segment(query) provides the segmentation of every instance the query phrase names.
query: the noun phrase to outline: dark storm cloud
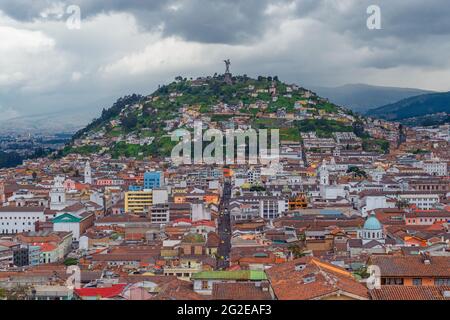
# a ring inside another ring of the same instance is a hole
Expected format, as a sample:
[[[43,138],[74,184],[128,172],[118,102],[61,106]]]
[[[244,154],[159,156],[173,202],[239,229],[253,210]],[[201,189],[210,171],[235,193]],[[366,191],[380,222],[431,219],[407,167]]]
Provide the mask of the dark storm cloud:
[[[193,0],[184,2],[182,7],[177,11],[168,12],[166,16],[166,21],[164,31],[166,35],[180,35],[186,39],[200,42],[219,43],[225,43],[244,42],[252,39],[256,36],[262,35],[265,31],[266,25],[263,13],[266,7],[268,1],[252,0],[214,1]]]
[[[316,1],[316,5],[315,10],[310,10],[309,15],[324,22],[337,31],[349,33],[357,39],[363,41],[372,40],[377,38],[394,37],[404,41],[415,40],[432,35],[450,35],[450,6],[448,0],[410,0],[406,1],[400,0],[362,0],[358,1],[353,1],[349,8],[338,10],[339,7],[344,8],[345,6],[337,1]],[[376,5],[380,7],[381,11],[382,30],[375,32],[366,28],[366,22],[368,15],[365,10],[371,5]],[[343,0],[342,3],[347,2]]]
[[[135,0],[65,0],[61,1],[43,0],[1,0],[0,9],[13,18],[23,20],[38,18],[43,9],[57,3],[80,5],[84,18],[92,17],[100,13],[119,12],[128,12],[136,17],[143,28],[150,30],[162,26],[165,35],[176,35],[190,41],[213,43],[241,43],[259,38],[269,28],[275,28],[280,21],[271,19],[264,13],[268,5],[295,4],[291,12],[286,13],[292,17],[302,17],[315,18],[336,31],[352,34],[356,41],[370,41],[375,38],[394,37],[405,40],[412,40],[429,35],[450,35],[450,8],[448,0],[368,0],[354,1],[346,8],[348,1],[312,0],[173,0],[153,0],[149,1]],[[367,17],[366,10],[368,6],[373,4],[381,6],[383,31],[373,33],[365,27]]]
[[[4,0],[0,5],[0,9],[13,18],[20,20],[30,20],[39,18],[42,11],[54,4],[60,2],[67,6],[72,4],[79,5],[84,18],[89,18],[101,13],[120,12],[127,12],[133,14],[138,20],[141,27],[150,30],[163,26],[163,33],[168,36],[174,35],[180,36],[189,41],[194,41],[210,43],[235,43],[251,40],[265,32],[267,20],[264,16],[264,11],[269,3],[282,3],[287,1],[253,0],[185,0],[181,1],[163,0],[144,1],[140,0],[99,0],[93,1],[89,0],[69,0],[59,1],[39,0],[33,1],[31,6],[28,0]]]

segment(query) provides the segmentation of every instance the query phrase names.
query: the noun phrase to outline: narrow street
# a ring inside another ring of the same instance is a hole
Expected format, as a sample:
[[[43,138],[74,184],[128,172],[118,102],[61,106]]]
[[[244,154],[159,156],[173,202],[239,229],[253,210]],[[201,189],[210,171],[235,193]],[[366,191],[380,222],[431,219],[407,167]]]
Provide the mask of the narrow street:
[[[220,214],[218,222],[218,232],[220,239],[220,243],[218,251],[219,256],[219,260],[217,265],[219,269],[224,269],[229,267],[229,261],[231,246],[231,223],[229,214],[228,210],[231,193],[231,186],[229,182],[224,183],[223,197],[222,197],[219,210],[220,210]]]

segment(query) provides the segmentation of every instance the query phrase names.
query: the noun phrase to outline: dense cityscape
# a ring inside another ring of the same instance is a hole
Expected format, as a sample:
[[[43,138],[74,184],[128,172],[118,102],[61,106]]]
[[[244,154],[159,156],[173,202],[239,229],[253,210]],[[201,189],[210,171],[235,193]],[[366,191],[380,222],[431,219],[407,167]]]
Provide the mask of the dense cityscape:
[[[450,9],[447,0],[150,0],[0,0],[0,301],[2,318],[94,317],[111,319],[132,317],[189,319],[244,318],[271,319],[313,317],[336,319],[354,317],[395,317],[412,319],[424,311],[431,320],[449,314],[450,288]]]
[[[180,77],[147,96],[134,95],[122,98],[57,151],[0,171],[0,297],[4,299],[43,300],[277,300],[344,299],[371,300],[449,300],[450,286],[450,205],[449,200],[450,128],[448,124],[431,127],[406,127],[399,123],[358,115],[298,85],[282,83],[276,76],[252,78],[231,75],[228,60],[226,74],[190,79]],[[198,120],[206,127],[220,130],[279,129],[280,142],[277,161],[266,164],[259,163],[193,164],[175,164],[169,153],[176,143],[169,137],[181,127],[191,132]],[[75,279],[67,269],[74,266]]]

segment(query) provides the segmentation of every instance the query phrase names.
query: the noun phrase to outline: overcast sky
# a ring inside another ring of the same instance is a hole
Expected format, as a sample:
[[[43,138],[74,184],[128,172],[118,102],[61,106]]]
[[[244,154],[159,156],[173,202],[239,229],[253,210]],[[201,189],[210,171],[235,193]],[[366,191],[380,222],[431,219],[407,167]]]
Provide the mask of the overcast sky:
[[[98,115],[101,108],[108,106],[120,96],[131,93],[149,94],[160,84],[167,83],[178,75],[192,77],[224,72],[223,58],[231,58],[231,71],[236,74],[260,75],[278,75],[282,80],[306,86],[311,85],[329,86],[356,83],[419,88],[443,91],[450,91],[450,8],[448,0],[242,0],[91,0],[0,0],[0,121],[32,114],[61,112],[81,117]],[[381,9],[381,30],[369,30],[366,25],[368,5],[377,4]],[[69,5],[78,5],[81,10],[81,27],[78,31],[67,28],[66,23],[69,15],[65,12]]]

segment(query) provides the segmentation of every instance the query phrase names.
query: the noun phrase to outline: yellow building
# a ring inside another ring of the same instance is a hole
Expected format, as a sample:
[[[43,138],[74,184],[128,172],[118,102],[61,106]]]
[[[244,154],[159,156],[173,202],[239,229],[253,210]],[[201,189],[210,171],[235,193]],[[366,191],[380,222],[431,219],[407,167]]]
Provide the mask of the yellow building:
[[[125,212],[142,213],[144,212],[146,208],[149,208],[152,204],[153,202],[152,191],[130,191],[125,193]]]
[[[294,210],[307,208],[308,203],[307,200],[306,196],[303,194],[299,194],[298,196],[293,198],[289,199],[289,210]]]

